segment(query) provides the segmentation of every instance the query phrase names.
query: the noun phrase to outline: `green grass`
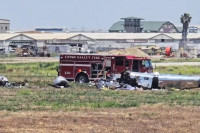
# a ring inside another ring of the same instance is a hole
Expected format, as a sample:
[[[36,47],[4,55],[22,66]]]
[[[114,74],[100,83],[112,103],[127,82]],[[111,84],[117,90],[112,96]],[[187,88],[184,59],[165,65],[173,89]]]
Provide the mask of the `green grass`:
[[[98,90],[94,87],[90,87],[87,85],[81,85],[71,82],[71,87],[64,89],[56,89],[49,86],[48,84],[52,83],[54,79],[57,75],[57,71],[58,63],[28,63],[26,64],[20,63],[18,64],[0,64],[0,75],[4,75],[8,78],[10,82],[21,81],[27,80],[30,85],[28,88],[0,88],[0,110],[18,111],[25,110],[65,110],[63,111],[72,110],[76,110],[92,108],[117,108],[138,107],[143,105],[147,105],[162,104],[170,106],[200,106],[200,91],[174,91],[170,90],[162,91],[113,91],[115,90],[101,91]],[[174,66],[170,67],[157,67],[155,71],[157,70],[161,73],[165,73],[182,74],[193,75],[200,74],[199,66]]]
[[[100,91],[92,87],[82,86],[76,85],[76,88],[60,89],[49,88],[47,89],[6,89],[4,88],[0,89],[0,110],[8,110],[12,111],[29,110],[73,110],[101,108],[121,108],[134,107],[138,107],[142,105],[148,105],[161,104],[171,106],[200,106],[200,91],[185,91],[187,90],[181,91],[115,91],[111,90],[107,91]]]
[[[7,58],[5,59],[11,58],[15,58],[17,56],[15,55],[17,54],[14,53],[10,54],[0,55],[0,59],[2,59]]]
[[[162,63],[175,62],[200,62],[200,58],[187,59],[181,58],[183,59],[171,58],[167,58],[163,59],[152,59],[152,62],[155,63]]]
[[[15,64],[0,64],[0,73],[6,75],[21,75],[19,74],[23,75],[34,76],[40,75],[49,76],[54,75],[56,74],[56,70],[58,67],[58,63],[17,63]],[[12,72],[13,73],[8,73],[8,72]]]
[[[31,86],[35,85],[41,87],[48,86],[49,83],[52,83],[52,81],[57,75],[57,73],[58,63],[18,63],[14,64],[0,64],[0,75],[2,75],[6,76],[9,80],[11,82],[22,81],[27,80],[30,84]]]
[[[156,71],[160,73],[171,74],[175,74],[190,75],[200,75],[200,66],[167,66],[169,67],[159,66],[161,67],[156,67],[154,70],[155,73]]]

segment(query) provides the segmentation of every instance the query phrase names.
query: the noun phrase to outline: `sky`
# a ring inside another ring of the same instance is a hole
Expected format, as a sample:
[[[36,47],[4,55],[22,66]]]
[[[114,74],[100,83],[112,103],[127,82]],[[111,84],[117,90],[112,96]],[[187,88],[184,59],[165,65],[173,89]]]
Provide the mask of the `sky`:
[[[39,27],[51,27],[66,28],[74,30],[81,30],[90,29],[97,30],[101,29],[103,30],[107,30],[111,27],[114,22],[118,21],[122,18],[132,16],[143,18],[147,21],[169,21],[177,25],[181,25],[180,20],[180,16],[185,13],[189,13],[192,17],[191,24],[196,25],[200,25],[200,0],[0,0],[1,6],[0,14],[0,18],[7,19],[11,20],[11,30],[33,30]]]

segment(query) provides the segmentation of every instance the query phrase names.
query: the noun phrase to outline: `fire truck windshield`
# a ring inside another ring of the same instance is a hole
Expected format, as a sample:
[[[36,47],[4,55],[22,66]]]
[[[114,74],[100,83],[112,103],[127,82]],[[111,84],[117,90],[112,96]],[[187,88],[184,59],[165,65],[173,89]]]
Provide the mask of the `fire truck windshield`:
[[[148,67],[152,67],[152,64],[150,60],[143,60],[142,63],[143,66]]]

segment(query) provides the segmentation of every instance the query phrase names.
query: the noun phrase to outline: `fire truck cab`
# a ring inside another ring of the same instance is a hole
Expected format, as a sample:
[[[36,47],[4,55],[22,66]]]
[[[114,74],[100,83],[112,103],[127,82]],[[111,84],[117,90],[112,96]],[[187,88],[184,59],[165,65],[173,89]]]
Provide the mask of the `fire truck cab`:
[[[130,55],[131,56],[123,55],[107,55],[87,54],[89,55],[81,54],[60,54],[60,62],[58,71],[58,75],[64,77],[68,80],[73,80],[80,83],[86,83],[90,81],[91,80],[95,80],[101,78],[105,78],[110,75],[115,74],[120,74],[126,69],[128,69],[134,72],[146,72],[150,73],[154,71],[153,70],[150,59],[146,57],[138,57]]]

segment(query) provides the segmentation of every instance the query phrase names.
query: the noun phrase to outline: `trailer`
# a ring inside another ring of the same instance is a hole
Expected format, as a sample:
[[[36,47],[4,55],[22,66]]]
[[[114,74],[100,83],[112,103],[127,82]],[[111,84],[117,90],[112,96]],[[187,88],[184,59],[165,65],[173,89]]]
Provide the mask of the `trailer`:
[[[112,75],[120,74],[125,70],[130,70],[134,72],[140,72],[145,73],[143,72],[151,73],[153,72],[153,68],[151,63],[151,59],[147,57],[139,57],[132,55],[108,55],[88,54],[72,54],[62,53],[64,54],[60,54],[60,59],[59,63],[58,76],[62,76],[66,78],[68,80],[73,80],[80,83],[86,83],[93,80],[93,81],[101,78],[105,79],[110,77]]]

